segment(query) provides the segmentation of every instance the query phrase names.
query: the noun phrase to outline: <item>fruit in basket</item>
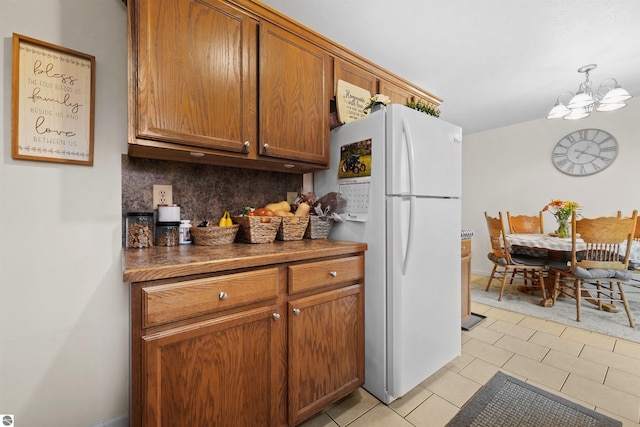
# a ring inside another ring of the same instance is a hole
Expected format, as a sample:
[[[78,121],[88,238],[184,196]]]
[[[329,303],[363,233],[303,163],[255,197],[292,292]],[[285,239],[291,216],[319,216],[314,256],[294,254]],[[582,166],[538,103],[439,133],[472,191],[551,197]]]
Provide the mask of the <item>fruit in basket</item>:
[[[270,217],[274,216],[274,212],[270,209],[266,208],[258,208],[253,211],[255,216],[265,216]]]
[[[225,211],[223,215],[220,219],[218,223],[218,226],[223,227],[228,227],[233,225],[232,219],[231,219],[229,211]]]
[[[310,206],[306,203],[302,202],[298,206],[295,212],[295,216],[303,217],[308,215],[310,210]]]
[[[266,205],[265,208],[272,210],[275,214],[276,211],[281,211],[290,212],[291,210],[291,205],[285,200],[284,200],[277,203],[271,203]]]
[[[294,216],[293,212],[281,210],[278,210],[274,212],[275,216]]]

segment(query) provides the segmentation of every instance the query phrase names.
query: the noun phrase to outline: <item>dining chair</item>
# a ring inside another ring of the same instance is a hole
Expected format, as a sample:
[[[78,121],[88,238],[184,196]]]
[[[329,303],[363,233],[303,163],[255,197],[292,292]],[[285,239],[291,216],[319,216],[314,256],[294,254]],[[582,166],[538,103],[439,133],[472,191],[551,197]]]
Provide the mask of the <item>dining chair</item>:
[[[587,298],[602,310],[604,303],[613,303],[617,301],[622,303],[627,315],[630,327],[634,327],[632,316],[624,293],[623,284],[628,283],[634,275],[628,268],[632,241],[636,227],[638,211],[634,210],[631,217],[612,217],[582,218],[578,220],[574,211],[572,215],[571,239],[572,243],[571,259],[568,263],[550,262],[550,274],[555,276],[553,297],[554,305],[559,295],[565,295],[576,300],[576,321],[580,322],[581,314],[581,298]],[[576,244],[577,234],[586,246],[586,250],[577,251]],[[620,249],[625,243],[627,249]],[[602,285],[608,283],[608,288]]]
[[[543,217],[542,211],[541,210],[537,216],[533,215],[518,215],[512,216],[508,210],[507,213],[507,220],[511,234],[544,234]]]
[[[636,220],[636,226],[633,238],[634,241],[639,242],[640,242],[640,216],[638,216]],[[620,211],[617,212],[617,217],[620,218],[622,217],[622,212]]]
[[[525,277],[524,288],[532,288],[523,290],[542,290],[543,301],[546,301],[546,293],[543,274],[546,266],[546,260],[545,258],[522,255],[511,254],[509,246],[505,237],[506,233],[503,217],[501,212],[498,213],[498,217],[491,217],[485,211],[485,217],[489,234],[491,250],[488,254],[488,259],[494,264],[485,291],[489,290],[493,280],[501,280],[501,286],[498,300],[501,302],[507,280],[515,274],[521,274]],[[532,282],[531,286],[527,285]]]

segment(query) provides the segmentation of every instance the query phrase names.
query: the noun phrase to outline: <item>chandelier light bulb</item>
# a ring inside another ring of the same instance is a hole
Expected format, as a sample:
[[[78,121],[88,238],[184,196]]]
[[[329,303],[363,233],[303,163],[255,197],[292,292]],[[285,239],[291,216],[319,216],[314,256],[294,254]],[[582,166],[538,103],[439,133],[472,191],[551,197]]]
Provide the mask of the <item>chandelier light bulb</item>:
[[[579,68],[577,72],[585,74],[585,81],[580,84],[578,92],[575,95],[569,91],[561,94],[547,116],[547,119],[563,118],[567,120],[575,120],[584,118],[589,116],[594,109],[601,112],[618,110],[627,106],[624,102],[632,97],[627,91],[619,86],[615,78],[609,78],[603,81],[595,94],[593,92],[591,88],[592,83],[589,79],[589,72],[596,68],[597,64],[590,64]],[[566,105],[559,100],[564,94],[570,94],[572,97]]]

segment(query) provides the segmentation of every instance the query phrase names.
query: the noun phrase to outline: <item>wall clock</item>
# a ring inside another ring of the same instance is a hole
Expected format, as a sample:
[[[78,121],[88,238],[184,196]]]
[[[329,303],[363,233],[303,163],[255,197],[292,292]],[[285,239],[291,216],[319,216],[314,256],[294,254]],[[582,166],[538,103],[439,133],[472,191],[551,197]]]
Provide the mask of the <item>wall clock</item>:
[[[615,159],[618,152],[618,143],[614,136],[604,130],[596,129],[581,129],[570,133],[559,140],[553,149],[551,157],[554,165],[558,170],[568,175],[575,176],[585,176],[594,174],[603,170],[609,166]]]

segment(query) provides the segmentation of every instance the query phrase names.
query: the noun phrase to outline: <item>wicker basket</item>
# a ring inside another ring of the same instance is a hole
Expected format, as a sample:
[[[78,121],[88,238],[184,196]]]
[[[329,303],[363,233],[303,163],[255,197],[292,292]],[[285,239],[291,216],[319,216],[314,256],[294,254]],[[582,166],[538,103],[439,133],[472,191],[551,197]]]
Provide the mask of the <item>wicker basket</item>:
[[[270,222],[261,222],[264,217],[252,216],[238,216],[233,219],[239,225],[238,240],[247,243],[270,243],[274,241],[281,222],[281,217],[269,217]]]
[[[224,245],[233,243],[239,230],[239,225],[235,224],[232,226],[221,227],[216,225],[215,226],[199,227],[192,227],[190,230],[193,244],[203,246]]]
[[[304,238],[309,239],[327,239],[334,222],[334,219],[312,215],[310,218],[308,226],[305,232]]]
[[[279,240],[285,241],[302,240],[309,221],[309,216],[286,216],[282,218],[282,223],[278,230],[276,238]]]

